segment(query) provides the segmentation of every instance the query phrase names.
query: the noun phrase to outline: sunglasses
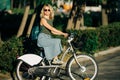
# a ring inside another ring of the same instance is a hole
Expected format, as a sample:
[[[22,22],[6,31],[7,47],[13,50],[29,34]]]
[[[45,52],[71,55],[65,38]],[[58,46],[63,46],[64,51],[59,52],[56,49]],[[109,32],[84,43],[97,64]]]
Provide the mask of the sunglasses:
[[[50,11],[50,9],[44,9],[44,11]]]

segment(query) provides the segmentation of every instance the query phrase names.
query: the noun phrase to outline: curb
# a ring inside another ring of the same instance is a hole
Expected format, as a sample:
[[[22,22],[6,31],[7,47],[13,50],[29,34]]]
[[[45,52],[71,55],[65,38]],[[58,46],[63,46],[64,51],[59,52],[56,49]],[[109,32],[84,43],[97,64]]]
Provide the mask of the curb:
[[[120,46],[116,47],[113,47],[109,49],[102,51],[99,52],[94,54],[95,57],[97,57],[109,54],[115,53],[119,51],[120,51]]]

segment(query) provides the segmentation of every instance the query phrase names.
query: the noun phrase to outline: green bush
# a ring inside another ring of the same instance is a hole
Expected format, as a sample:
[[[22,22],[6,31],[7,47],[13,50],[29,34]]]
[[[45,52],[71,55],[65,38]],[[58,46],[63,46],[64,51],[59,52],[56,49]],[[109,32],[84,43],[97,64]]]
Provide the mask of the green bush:
[[[105,48],[109,47],[113,46],[111,47],[118,46],[120,45],[120,35],[119,37],[120,33],[120,23],[118,22],[114,23],[113,23],[106,26],[101,26],[100,29],[99,27],[97,31],[99,32],[99,36],[98,34],[99,40],[99,48]]]
[[[98,45],[98,39],[97,32],[96,32],[93,30],[85,30],[82,36],[83,36],[84,39],[83,40],[84,45],[82,46],[82,50],[88,52],[95,51],[97,49]]]
[[[108,28],[104,26],[105,27],[101,27],[97,29],[98,33],[99,41],[99,48],[104,48],[108,47],[109,41],[109,37],[108,39],[109,35],[109,31]]]
[[[97,34],[98,36],[97,32],[94,31],[96,30],[91,30],[93,29],[89,30],[85,30],[73,31],[76,32],[77,36],[76,38],[75,36],[75,40],[73,42],[74,46],[79,49],[79,50],[84,52],[91,53],[91,52],[96,50],[98,47],[98,38]]]
[[[98,28],[94,29],[78,30],[74,31],[77,35],[76,39],[72,42],[75,44],[75,48],[76,47],[81,51],[89,53],[94,53],[96,51],[103,50],[101,49],[106,49],[110,47],[112,47],[119,46],[120,44],[120,35],[119,37],[120,33],[120,23],[118,22],[114,23],[113,23],[106,26],[101,26]],[[73,31],[72,29],[71,32]]]
[[[12,38],[6,41],[2,44],[2,47],[0,47],[0,69],[5,70],[3,71],[8,71],[8,72],[12,71],[15,66],[16,57],[19,55],[22,55],[23,53],[23,48],[22,39],[14,37],[12,37]]]
[[[109,30],[109,42],[108,46],[119,46],[120,44],[120,23],[112,23],[114,24],[110,24],[108,28]]]

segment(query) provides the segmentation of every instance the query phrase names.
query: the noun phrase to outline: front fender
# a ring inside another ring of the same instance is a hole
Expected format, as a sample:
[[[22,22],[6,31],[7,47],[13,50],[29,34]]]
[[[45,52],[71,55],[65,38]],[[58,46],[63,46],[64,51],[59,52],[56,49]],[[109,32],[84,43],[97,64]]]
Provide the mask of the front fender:
[[[40,63],[41,59],[42,61],[42,57],[39,56],[34,54],[26,54],[21,56],[17,59],[19,60],[19,59],[32,66],[37,64]]]

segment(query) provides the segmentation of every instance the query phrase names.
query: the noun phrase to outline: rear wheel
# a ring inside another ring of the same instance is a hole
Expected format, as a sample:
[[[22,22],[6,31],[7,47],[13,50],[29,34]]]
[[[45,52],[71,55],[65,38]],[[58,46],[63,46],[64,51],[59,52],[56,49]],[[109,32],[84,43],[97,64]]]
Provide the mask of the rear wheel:
[[[67,70],[69,75],[72,80],[94,80],[98,72],[98,67],[95,60],[90,56],[86,55],[77,55],[76,57],[76,61],[74,57],[70,57],[72,58],[68,61]],[[81,64],[81,68],[80,66]]]
[[[18,80],[33,80],[37,77],[33,76],[35,75],[29,74],[28,70],[33,67],[25,63],[21,60],[20,60],[17,65],[16,71],[16,75]],[[43,62],[39,65],[45,65]],[[42,78],[44,78],[44,76],[39,77]]]

